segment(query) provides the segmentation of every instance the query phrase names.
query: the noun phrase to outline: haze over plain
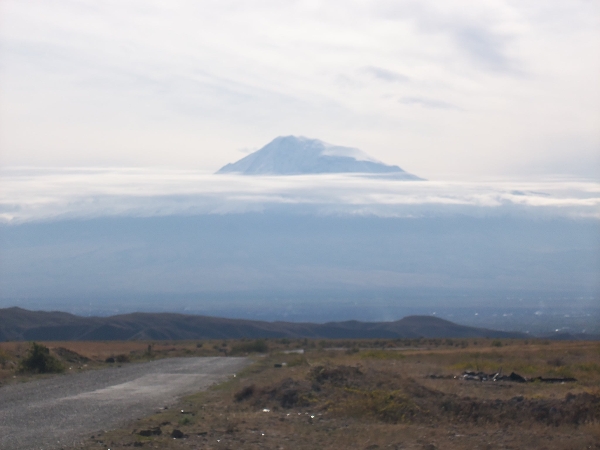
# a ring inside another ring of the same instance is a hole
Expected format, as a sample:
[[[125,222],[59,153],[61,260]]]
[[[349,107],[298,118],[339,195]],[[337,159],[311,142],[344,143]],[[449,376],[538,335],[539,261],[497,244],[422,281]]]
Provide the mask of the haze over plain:
[[[595,321],[600,289],[600,163],[600,13],[595,2],[408,2],[202,2],[55,3],[3,1],[0,68],[0,221],[0,305],[61,309],[83,313],[165,308],[246,317],[328,320],[350,318],[395,319],[406,312],[460,314],[472,322],[482,307],[504,320],[502,327],[525,329],[541,313],[558,312],[548,328],[567,326],[583,330]],[[304,136],[364,151],[373,159],[397,166],[428,181],[406,181],[351,174],[272,176],[213,175],[220,167],[244,157],[279,136]],[[527,319],[517,325],[516,313],[527,310]]]

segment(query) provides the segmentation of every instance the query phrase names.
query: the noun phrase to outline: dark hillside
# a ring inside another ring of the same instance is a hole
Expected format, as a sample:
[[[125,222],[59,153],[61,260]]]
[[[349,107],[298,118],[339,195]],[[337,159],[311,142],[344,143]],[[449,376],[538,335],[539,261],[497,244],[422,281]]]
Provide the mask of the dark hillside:
[[[136,313],[106,317],[81,317],[66,313],[30,311],[15,307],[0,310],[0,341],[17,340],[59,341],[78,340],[83,341],[106,340],[159,340],[262,338],[343,338],[347,339],[374,338],[466,338],[470,337],[515,338],[527,337],[524,333],[508,332],[462,326],[436,317],[426,316],[409,316],[394,322],[361,322],[357,321],[333,322],[323,324],[280,322],[268,322],[166,313]]]

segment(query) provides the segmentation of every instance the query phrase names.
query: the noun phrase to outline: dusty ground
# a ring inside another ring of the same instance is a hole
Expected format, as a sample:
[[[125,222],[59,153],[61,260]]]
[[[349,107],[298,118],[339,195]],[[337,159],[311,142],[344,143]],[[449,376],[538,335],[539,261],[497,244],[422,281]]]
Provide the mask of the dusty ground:
[[[15,383],[0,388],[0,448],[13,450],[39,448],[52,449],[75,445],[84,438],[103,430],[121,426],[134,419],[145,416],[172,404],[178,397],[205,389],[212,384],[221,381],[247,365],[246,358],[228,358],[218,357],[196,358],[171,358],[137,364],[115,365],[111,368],[74,374],[69,374],[39,379],[26,383]]]
[[[176,407],[135,422],[124,428],[91,437],[79,448],[92,449],[157,448],[256,449],[260,448],[287,449],[385,449],[600,449],[600,342],[493,341],[478,340],[348,341],[268,341],[269,353],[263,356],[254,356],[257,363],[215,389],[187,397]],[[467,382],[457,377],[465,370],[516,372],[527,377],[575,377],[577,382],[563,383]],[[304,354],[283,353],[300,347],[307,349]],[[235,343],[221,343],[230,350]]]

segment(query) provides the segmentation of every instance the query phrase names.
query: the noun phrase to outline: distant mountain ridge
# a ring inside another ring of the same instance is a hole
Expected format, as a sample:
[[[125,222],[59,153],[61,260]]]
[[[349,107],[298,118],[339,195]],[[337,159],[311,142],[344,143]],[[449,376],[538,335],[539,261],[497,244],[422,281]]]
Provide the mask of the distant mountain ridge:
[[[0,309],[0,341],[23,341],[27,340],[48,341],[140,340],[160,339],[169,340],[200,339],[275,338],[327,338],[331,339],[390,338],[465,338],[479,337],[500,338],[522,338],[531,337],[523,333],[499,331],[460,325],[432,316],[408,316],[393,322],[362,322],[356,321],[332,322],[323,324],[282,322],[266,322],[169,313],[136,313],[106,317],[82,317],[62,312],[29,311],[16,307]]]
[[[275,139],[257,151],[234,163],[228,164],[220,169],[217,174],[237,173],[247,175],[289,175],[335,173],[360,173],[393,175],[396,179],[413,180],[421,180],[417,176],[407,173],[399,167],[394,165],[388,165],[376,160],[360,150],[354,148],[331,145],[316,139],[292,136],[280,136]]]

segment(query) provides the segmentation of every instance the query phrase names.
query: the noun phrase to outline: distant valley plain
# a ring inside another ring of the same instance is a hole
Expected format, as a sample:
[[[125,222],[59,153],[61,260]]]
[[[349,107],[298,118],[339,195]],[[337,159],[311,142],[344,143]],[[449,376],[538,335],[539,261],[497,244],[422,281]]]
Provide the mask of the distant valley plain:
[[[178,312],[247,319],[324,322],[355,319],[372,321],[395,320],[410,314],[432,314],[468,325],[543,334],[557,331],[598,333],[598,273],[597,220],[540,220],[509,217],[396,218],[309,215],[266,212],[240,214],[130,218],[121,217],[0,225],[2,244],[0,285],[1,307],[18,306],[30,309],[59,310],[85,315],[107,315],[137,311]]]

